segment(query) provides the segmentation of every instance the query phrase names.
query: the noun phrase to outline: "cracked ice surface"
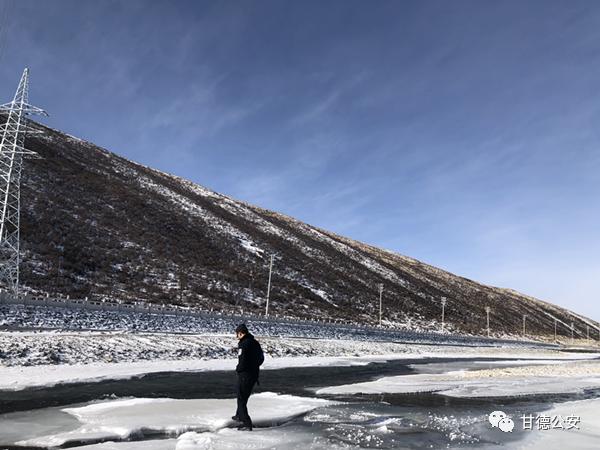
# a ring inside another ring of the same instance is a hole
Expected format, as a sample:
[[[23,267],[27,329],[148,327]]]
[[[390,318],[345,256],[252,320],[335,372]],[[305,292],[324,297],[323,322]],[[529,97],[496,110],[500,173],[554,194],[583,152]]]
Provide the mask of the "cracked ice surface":
[[[302,450],[311,449],[325,450],[343,448],[348,448],[349,446],[341,447],[322,437],[315,437],[306,431],[302,431],[289,427],[282,427],[273,429],[255,430],[251,433],[242,433],[229,429],[223,429],[216,432],[201,433],[189,432],[180,436],[174,450],[247,450],[270,449]]]
[[[155,399],[143,398],[134,398],[96,403],[81,407],[63,409],[62,411],[76,418],[79,422],[79,426],[73,430],[39,436],[34,438],[18,441],[16,445],[42,446],[46,447],[61,446],[69,443],[86,442],[97,442],[101,440],[122,440],[137,434],[151,435],[158,434],[176,436],[187,431],[214,432],[232,425],[231,416],[236,410],[236,399],[208,399],[180,400],[164,398]],[[272,426],[280,424],[314,409],[332,404],[327,400],[286,395],[265,392],[254,395],[249,400],[249,410],[255,426]]]
[[[129,441],[123,442],[107,442],[73,448],[89,450],[250,450],[273,449],[300,450],[332,450],[354,448],[354,446],[335,443],[324,437],[316,437],[306,430],[302,430],[297,427],[285,426],[281,427],[262,429],[256,429],[251,433],[228,429],[223,429],[213,432],[186,432],[176,439],[147,440],[134,442]]]
[[[554,429],[530,432],[523,442],[519,443],[518,448],[523,450],[528,449],[542,449],[546,450],[555,449],[576,449],[580,450],[589,449],[598,449],[600,441],[600,416],[598,412],[600,409],[600,399],[596,398],[595,399],[567,402],[556,405],[551,409],[543,413],[547,416],[558,416],[565,417],[572,415],[579,417],[581,421],[578,429],[573,428],[568,430],[558,429]]]

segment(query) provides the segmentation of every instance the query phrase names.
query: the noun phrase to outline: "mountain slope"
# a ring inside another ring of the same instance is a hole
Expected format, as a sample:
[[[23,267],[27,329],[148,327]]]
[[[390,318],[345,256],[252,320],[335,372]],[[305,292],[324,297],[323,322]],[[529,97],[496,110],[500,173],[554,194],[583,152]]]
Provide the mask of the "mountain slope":
[[[43,157],[25,161],[22,184],[22,282],[30,291],[68,294],[74,297],[111,298],[197,305],[207,308],[262,311],[264,307],[269,255],[275,255],[270,309],[272,313],[304,317],[334,318],[376,322],[378,314],[378,284],[384,284],[384,319],[397,325],[412,328],[438,329],[441,312],[440,299],[447,296],[446,319],[449,329],[481,334],[485,327],[485,306],[492,307],[491,326],[493,334],[520,334],[523,314],[527,314],[527,333],[554,335],[554,317],[559,323],[558,334],[570,335],[570,323],[574,320],[577,334],[583,337],[587,326],[598,327],[596,323],[558,307],[509,290],[485,286],[406,257],[336,235],[286,216],[235,200],[180,178],[132,162],[87,142],[34,123],[32,127],[44,132],[27,137],[27,146]]]

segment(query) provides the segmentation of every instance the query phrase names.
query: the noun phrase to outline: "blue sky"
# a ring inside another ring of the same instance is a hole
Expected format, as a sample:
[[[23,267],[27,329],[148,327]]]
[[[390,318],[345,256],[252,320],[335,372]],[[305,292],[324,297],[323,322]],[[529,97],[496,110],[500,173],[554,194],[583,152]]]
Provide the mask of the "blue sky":
[[[593,1],[248,1],[0,1],[0,95],[9,101],[24,65],[31,68],[31,101],[51,112],[47,124],[96,143],[136,161],[182,176],[215,190],[359,240],[402,253],[475,280],[521,291],[600,320],[600,241],[598,232],[600,185],[600,3]]]

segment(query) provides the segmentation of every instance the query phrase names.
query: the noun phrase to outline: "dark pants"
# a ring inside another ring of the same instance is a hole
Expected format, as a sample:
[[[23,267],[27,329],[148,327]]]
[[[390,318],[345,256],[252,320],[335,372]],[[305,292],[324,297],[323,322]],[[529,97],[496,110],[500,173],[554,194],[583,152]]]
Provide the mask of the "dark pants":
[[[237,373],[238,376],[236,388],[237,392],[237,410],[236,414],[244,425],[252,427],[252,421],[248,413],[247,407],[247,403],[257,379],[256,375],[245,372]]]

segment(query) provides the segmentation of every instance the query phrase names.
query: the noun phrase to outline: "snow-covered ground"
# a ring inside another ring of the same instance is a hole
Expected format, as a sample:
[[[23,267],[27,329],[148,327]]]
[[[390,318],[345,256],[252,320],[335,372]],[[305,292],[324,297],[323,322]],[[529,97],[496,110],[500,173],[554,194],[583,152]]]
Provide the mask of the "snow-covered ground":
[[[0,389],[18,390],[23,388],[69,382],[94,381],[106,379],[123,379],[157,372],[178,371],[230,370],[234,368],[236,355],[234,348],[238,343],[232,335],[189,335],[145,333],[101,332],[0,332]],[[389,360],[402,358],[449,357],[461,358],[486,357],[492,358],[555,359],[591,358],[596,354],[570,354],[548,349],[517,349],[510,347],[459,347],[345,340],[286,338],[258,336],[266,355],[265,369],[302,366],[365,364],[374,360]]]
[[[52,364],[74,364],[79,363],[195,359],[209,359],[233,357],[235,353],[232,349],[238,345],[232,333],[224,334],[177,334],[114,332],[60,332],[56,331],[22,332],[0,332],[0,364],[6,366],[18,365],[22,366]],[[511,345],[499,347],[434,346],[404,343],[334,338],[312,339],[263,335],[258,332],[264,352],[273,357],[292,356],[348,356],[402,353],[420,354],[424,352],[460,354],[504,354],[509,357],[515,354],[553,355],[561,353],[551,349],[531,349],[515,347]]]
[[[5,366],[26,366],[64,364],[81,364],[101,362],[123,362],[236,358],[237,341],[233,335],[189,335],[146,333],[98,332],[0,332],[0,363]],[[378,354],[411,353],[410,346],[403,344],[346,340],[324,340],[259,336],[262,347],[266,354],[272,357],[295,356],[349,356]]]

